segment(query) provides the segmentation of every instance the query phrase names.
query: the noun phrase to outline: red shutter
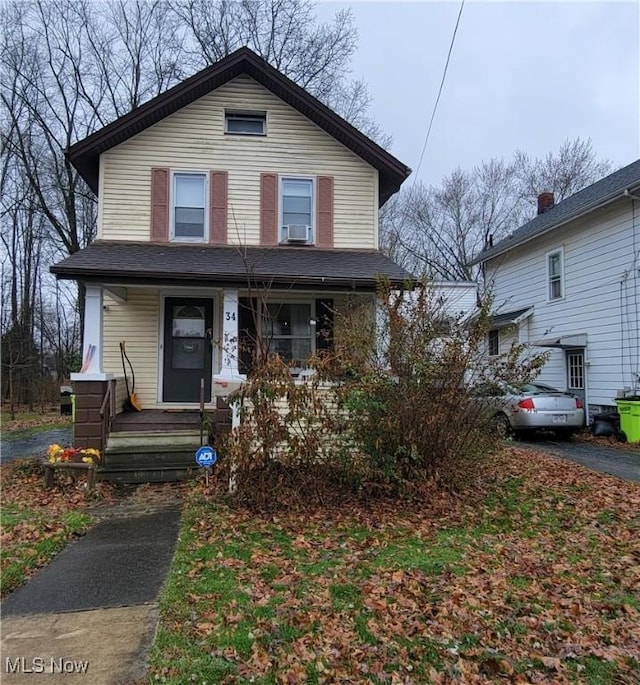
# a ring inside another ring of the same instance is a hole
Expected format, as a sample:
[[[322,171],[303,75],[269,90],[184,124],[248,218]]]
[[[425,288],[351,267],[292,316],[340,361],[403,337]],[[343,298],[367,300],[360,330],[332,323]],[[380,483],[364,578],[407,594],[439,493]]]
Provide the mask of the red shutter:
[[[261,173],[260,219],[260,245],[278,245],[278,178],[277,174],[269,173]]]
[[[333,197],[334,178],[327,176],[321,176],[317,178],[317,216],[316,243],[317,247],[325,248],[329,248],[333,247]]]
[[[223,245],[227,244],[228,191],[228,173],[225,171],[210,171],[210,205],[209,210],[210,214],[209,239],[209,243],[214,244]]]
[[[155,168],[151,170],[151,222],[150,233],[151,241],[158,242],[167,242],[169,238],[169,180],[170,174],[168,168]]]

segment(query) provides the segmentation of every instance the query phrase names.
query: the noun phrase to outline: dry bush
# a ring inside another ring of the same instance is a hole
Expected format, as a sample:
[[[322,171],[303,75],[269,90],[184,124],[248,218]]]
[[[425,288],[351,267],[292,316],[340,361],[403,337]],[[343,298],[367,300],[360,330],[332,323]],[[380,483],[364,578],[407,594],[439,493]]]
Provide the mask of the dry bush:
[[[544,360],[544,355],[526,356],[522,345],[514,345],[508,353],[489,358],[483,353],[489,325],[489,302],[472,316],[451,316],[434,288],[426,286],[407,294],[380,287],[378,314],[360,306],[340,312],[341,337],[335,349],[310,359],[304,380],[295,379],[290,372],[290,364],[276,355],[262,355],[235,399],[240,405],[241,423],[221,444],[222,465],[239,499],[263,508],[301,503],[320,504],[355,493],[367,496],[417,496],[432,482],[452,488],[475,476],[475,467],[499,440],[490,427],[491,412],[474,393],[474,386],[485,380],[516,384],[532,380]]]

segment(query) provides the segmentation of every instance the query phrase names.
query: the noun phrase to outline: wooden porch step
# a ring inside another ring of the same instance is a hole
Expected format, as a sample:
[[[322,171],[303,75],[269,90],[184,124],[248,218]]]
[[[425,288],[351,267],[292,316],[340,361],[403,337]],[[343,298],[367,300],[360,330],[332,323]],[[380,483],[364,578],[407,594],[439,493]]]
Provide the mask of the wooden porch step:
[[[199,438],[196,443],[179,445],[166,445],[162,446],[151,444],[140,447],[106,450],[101,464],[98,471],[98,478],[114,482],[150,482],[182,480],[195,474],[198,470],[195,460],[195,453],[200,445]]]
[[[182,451],[191,449],[196,450],[200,445],[200,428],[188,430],[157,430],[153,432],[143,431],[130,431],[110,432],[108,439],[105,454],[134,452],[143,453],[158,451]]]
[[[138,467],[132,464],[130,467],[112,468],[101,468],[98,472],[98,479],[115,483],[172,482],[186,480],[196,477],[199,471],[194,462],[189,465],[176,465],[172,467],[165,466],[161,468],[154,468]]]

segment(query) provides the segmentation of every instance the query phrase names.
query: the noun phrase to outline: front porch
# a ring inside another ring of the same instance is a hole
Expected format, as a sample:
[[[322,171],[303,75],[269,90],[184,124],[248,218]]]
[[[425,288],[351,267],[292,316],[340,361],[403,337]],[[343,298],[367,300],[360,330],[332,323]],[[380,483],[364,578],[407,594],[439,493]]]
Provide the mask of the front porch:
[[[388,278],[399,287],[408,275],[376,251],[237,247],[170,246],[96,243],[53,268],[59,278],[74,278],[86,283],[85,320],[81,372],[72,375],[76,397],[75,447],[96,447],[104,453],[99,477],[122,481],[165,480],[186,476],[195,466],[195,450],[200,444],[200,412],[214,413],[216,426],[231,424],[227,398],[245,381],[255,359],[275,352],[288,360],[293,376],[303,377],[307,358],[321,350],[328,350],[349,333],[343,312],[363,311],[374,322],[376,317],[376,289],[380,278]],[[125,412],[132,396],[143,412]],[[123,341],[132,364],[127,365],[120,356]]]
[[[151,482],[180,480],[188,478],[196,473],[195,452],[203,444],[215,444],[217,438],[231,429],[231,410],[224,399],[219,397],[216,408],[204,410],[203,414],[198,410],[152,409],[117,414],[113,419],[102,452],[102,461],[98,470],[98,478],[114,482]]]

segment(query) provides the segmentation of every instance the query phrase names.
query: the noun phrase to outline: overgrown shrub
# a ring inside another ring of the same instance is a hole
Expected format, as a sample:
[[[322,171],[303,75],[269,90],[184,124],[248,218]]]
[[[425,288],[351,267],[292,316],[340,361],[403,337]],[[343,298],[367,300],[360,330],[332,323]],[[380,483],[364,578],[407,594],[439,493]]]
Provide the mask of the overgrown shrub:
[[[485,354],[485,343],[490,325],[489,314],[491,302],[487,302],[472,315],[452,314],[436,289],[425,284],[411,292],[395,291],[383,285],[379,293],[379,311],[376,320],[376,335],[365,336],[359,326],[355,341],[347,335],[341,342],[340,355],[355,377],[339,389],[344,407],[350,412],[349,433],[352,440],[369,458],[369,482],[372,487],[396,493],[412,489],[421,482],[434,478],[447,485],[455,485],[471,473],[473,462],[494,447],[498,438],[492,427],[492,412],[475,391],[479,384],[489,381],[515,385],[530,381],[538,372],[546,356],[539,354],[529,354],[523,345],[515,344],[505,353],[491,358]],[[362,348],[361,340],[375,340]],[[346,331],[355,330],[349,326],[343,326]]]
[[[240,499],[264,506],[276,506],[296,501],[322,503],[349,493],[392,495],[418,493],[425,483],[435,481],[453,487],[473,473],[473,464],[496,444],[498,437],[490,428],[491,413],[473,390],[483,380],[517,385],[533,379],[544,359],[543,355],[526,356],[524,347],[516,344],[506,353],[492,358],[484,354],[489,324],[489,301],[472,316],[451,316],[433,288],[427,286],[405,293],[381,286],[377,314],[360,306],[336,314],[342,333],[334,349],[308,361],[308,371],[302,381],[291,376],[289,364],[277,356],[265,355],[255,363],[252,374],[234,398],[240,404],[241,423],[221,444],[225,476]]]
[[[265,507],[307,502],[324,503],[357,486],[360,457],[348,438],[348,415],[340,406],[337,384],[329,380],[335,377],[336,359],[333,354],[309,359],[309,374],[302,380],[292,377],[288,364],[278,356],[265,358],[255,365],[252,374],[233,399],[240,405],[240,425],[223,440],[221,446],[224,477],[229,480],[234,493],[243,500]]]

